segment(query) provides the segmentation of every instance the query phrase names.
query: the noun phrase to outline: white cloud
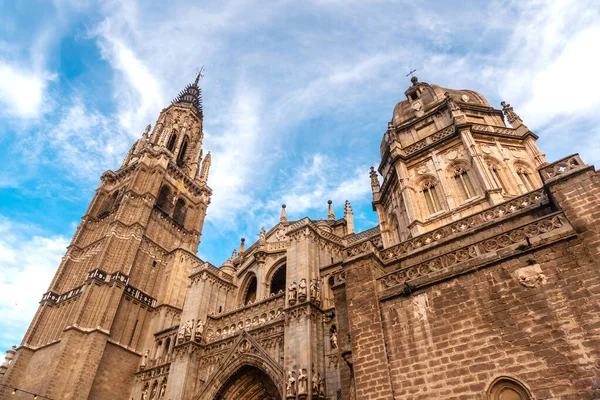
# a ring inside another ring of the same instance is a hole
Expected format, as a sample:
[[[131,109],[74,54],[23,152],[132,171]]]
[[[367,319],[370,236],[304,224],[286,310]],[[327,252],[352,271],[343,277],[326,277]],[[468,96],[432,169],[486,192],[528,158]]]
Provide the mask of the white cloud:
[[[25,119],[38,118],[43,110],[48,82],[53,76],[44,72],[38,72],[20,68],[0,60],[0,103],[4,109],[3,113],[9,116],[21,118]]]
[[[46,291],[57,268],[68,244],[67,239],[61,236],[41,236],[35,227],[19,224],[0,215],[0,342],[4,347],[14,344],[19,344],[38,307],[41,296]]]

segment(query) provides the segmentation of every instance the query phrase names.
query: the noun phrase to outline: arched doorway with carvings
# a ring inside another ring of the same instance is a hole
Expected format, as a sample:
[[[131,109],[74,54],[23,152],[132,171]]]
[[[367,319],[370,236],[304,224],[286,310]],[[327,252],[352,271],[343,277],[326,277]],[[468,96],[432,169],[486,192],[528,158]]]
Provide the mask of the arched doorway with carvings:
[[[230,376],[217,393],[214,399],[217,400],[281,400],[281,396],[276,385],[270,377],[263,370],[251,365],[244,365],[237,370],[234,374]]]

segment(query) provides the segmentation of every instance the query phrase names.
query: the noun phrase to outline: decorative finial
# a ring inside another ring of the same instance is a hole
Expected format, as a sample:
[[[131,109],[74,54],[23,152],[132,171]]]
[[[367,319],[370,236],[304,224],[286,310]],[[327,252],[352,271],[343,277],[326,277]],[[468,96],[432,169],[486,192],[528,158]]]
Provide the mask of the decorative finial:
[[[211,166],[211,155],[210,151],[209,151],[203,161],[200,174],[200,180],[202,183],[206,183],[208,178],[210,166]]]
[[[151,125],[149,124],[148,124],[144,132],[142,137],[145,138],[147,138],[151,129]]]
[[[345,202],[344,219],[346,220],[347,226],[347,234],[349,234],[354,233],[353,212],[349,201],[347,199]]]
[[[197,69],[197,76],[194,83],[198,87],[199,79],[205,76],[202,73],[204,69],[204,67],[203,65],[199,71]]]
[[[245,250],[245,238],[243,237],[242,236],[239,249],[238,253],[241,255]]]
[[[503,108],[503,112],[508,121],[512,127],[516,129],[519,126],[523,124],[523,122],[521,118],[515,113],[512,106],[504,101],[502,101],[501,104]]]
[[[370,168],[370,172],[371,184],[373,192],[379,192],[380,188],[380,185],[378,179],[377,172],[376,172],[374,167],[372,165]]]
[[[458,111],[459,109],[458,105],[456,103],[452,97],[451,97],[449,92],[445,92],[444,95],[444,97],[451,111]]]
[[[286,205],[282,203],[282,207],[280,217],[280,222],[287,222],[287,221]]]
[[[335,215],[333,210],[332,201],[333,200],[328,200],[328,220],[335,220]]]

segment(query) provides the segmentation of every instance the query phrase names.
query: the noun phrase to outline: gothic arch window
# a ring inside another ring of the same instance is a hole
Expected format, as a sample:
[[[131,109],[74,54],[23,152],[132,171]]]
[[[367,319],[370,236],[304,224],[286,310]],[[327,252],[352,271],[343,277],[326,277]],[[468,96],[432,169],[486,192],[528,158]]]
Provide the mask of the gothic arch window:
[[[503,193],[509,193],[508,188],[505,183],[505,180],[502,175],[502,169],[495,162],[488,160],[487,165],[489,171],[491,175],[495,188],[501,189]]]
[[[487,393],[487,400],[532,400],[533,398],[526,387],[514,379],[506,377],[501,377],[493,381]]]
[[[465,168],[461,167],[456,167],[454,170],[453,175],[461,200],[465,201],[475,196],[475,192],[471,182],[469,175]]]
[[[270,294],[276,294],[281,291],[285,291],[286,283],[286,264],[283,264],[278,268],[272,276],[270,284]]]
[[[531,191],[535,189],[536,185],[535,185],[531,174],[528,170],[528,169],[522,166],[518,166],[516,171],[518,176],[521,181],[521,182],[527,191]]]
[[[119,195],[119,191],[114,191],[112,194],[105,198],[98,213],[98,218],[101,218],[109,214],[113,209],[113,208],[117,201]]]
[[[430,215],[442,210],[440,205],[438,190],[435,183],[431,180],[428,180],[423,183],[422,188],[422,194],[423,194],[429,215]]]
[[[177,140],[177,131],[174,130],[170,138],[167,146],[168,150],[172,152],[175,148],[175,147]]]
[[[187,208],[184,200],[180,198],[180,199],[177,200],[173,214],[173,218],[179,225],[184,226],[185,219],[187,211]]]
[[[185,159],[185,155],[188,147],[188,143],[189,141],[187,136],[185,136],[180,147],[178,155],[177,160],[178,165],[182,165],[184,163]]]
[[[246,287],[244,294],[244,300],[243,304],[246,305],[250,303],[250,302],[254,302],[256,301],[257,293],[257,279],[255,275],[252,275]]]
[[[156,206],[169,215],[172,205],[172,196],[171,191],[169,187],[165,185],[163,185],[160,190],[156,203]]]

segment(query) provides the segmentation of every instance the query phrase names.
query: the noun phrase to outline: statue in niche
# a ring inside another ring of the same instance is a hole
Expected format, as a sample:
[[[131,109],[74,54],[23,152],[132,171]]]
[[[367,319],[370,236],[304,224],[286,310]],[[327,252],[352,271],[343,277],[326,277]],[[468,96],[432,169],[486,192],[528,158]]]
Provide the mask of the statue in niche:
[[[204,329],[204,325],[202,321],[200,320],[198,320],[198,321],[195,332],[195,340],[197,341],[201,341]]]
[[[141,400],[147,400],[148,398],[148,389],[146,386],[142,392],[141,396]]]
[[[317,394],[319,393],[319,387],[320,375],[316,372],[315,372],[313,368],[312,383],[312,393],[316,395]]]
[[[306,279],[302,278],[298,286],[298,302],[302,302],[306,301],[307,295],[307,286]]]
[[[334,329],[333,328],[330,334],[330,341],[332,349],[336,349],[338,346],[338,342],[337,331]]]
[[[160,398],[164,397],[166,392],[166,383],[167,382],[163,383],[160,390],[159,397]]]
[[[311,280],[310,287],[310,295],[311,301],[315,302],[315,304],[319,305],[320,303],[320,294],[319,279],[317,278],[313,280]]]
[[[187,341],[191,340],[192,336],[192,332],[194,327],[194,320],[192,319],[193,320],[188,320],[185,325],[184,335],[184,339]]]
[[[323,397],[325,396],[325,392],[324,379],[317,374],[318,376],[318,391],[319,397]]]
[[[308,394],[308,378],[306,374],[307,371],[305,369],[301,369],[299,370],[298,383],[298,395],[301,395]]]
[[[146,350],[146,351],[142,357],[141,363],[139,368],[143,370],[146,367],[149,355],[149,350]]]
[[[296,380],[293,375],[294,375],[294,371],[288,371],[288,378],[286,384],[286,396],[293,397],[297,396],[296,395]]]
[[[177,335],[177,343],[181,343],[184,341],[185,333],[185,323],[184,325],[182,322]]]
[[[294,305],[296,303],[297,295],[297,285],[296,281],[293,281],[288,287],[288,301],[290,306]]]
[[[157,385],[153,385],[152,389],[150,393],[150,399],[153,400],[155,399],[156,394],[157,390],[155,389],[157,389]]]

